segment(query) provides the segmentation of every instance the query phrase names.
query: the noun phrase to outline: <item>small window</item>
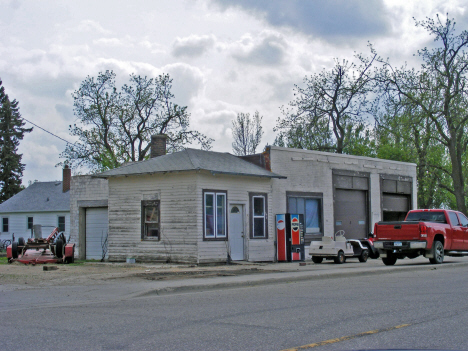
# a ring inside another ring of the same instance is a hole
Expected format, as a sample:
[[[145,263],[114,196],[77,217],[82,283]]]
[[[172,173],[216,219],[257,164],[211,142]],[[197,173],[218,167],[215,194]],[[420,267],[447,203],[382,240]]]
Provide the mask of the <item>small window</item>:
[[[33,217],[27,217],[27,229],[29,230],[33,229]]]
[[[266,194],[250,194],[251,218],[251,238],[258,238],[263,239],[268,237],[267,228],[267,206],[266,202],[267,196]]]
[[[461,225],[465,227],[468,227],[468,220],[464,214],[460,213],[458,213],[458,215]]]
[[[59,216],[58,219],[58,227],[60,232],[65,232],[65,216]]]
[[[227,200],[227,192],[223,191],[212,191],[208,190],[204,192],[203,200],[204,216],[204,239],[227,239],[227,208],[226,204]]]
[[[142,239],[149,239],[160,240],[160,201],[142,201],[142,231],[141,235]]]
[[[449,216],[452,226],[460,226],[460,224],[458,220],[457,214],[454,212],[448,212]]]
[[[9,218],[7,217],[3,217],[2,220],[2,232],[8,232],[9,230]]]

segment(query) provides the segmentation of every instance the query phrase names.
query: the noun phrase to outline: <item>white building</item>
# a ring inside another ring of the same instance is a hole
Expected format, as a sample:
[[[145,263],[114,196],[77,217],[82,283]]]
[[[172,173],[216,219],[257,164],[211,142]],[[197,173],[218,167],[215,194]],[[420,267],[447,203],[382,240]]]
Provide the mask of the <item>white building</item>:
[[[26,239],[32,237],[33,226],[38,224],[42,225],[42,236],[46,238],[55,227],[60,228],[68,238],[70,230],[70,184],[71,174],[70,169],[66,166],[63,171],[64,177],[64,181],[40,182],[35,182],[0,205],[0,238],[3,240],[15,238],[16,242],[20,236]]]

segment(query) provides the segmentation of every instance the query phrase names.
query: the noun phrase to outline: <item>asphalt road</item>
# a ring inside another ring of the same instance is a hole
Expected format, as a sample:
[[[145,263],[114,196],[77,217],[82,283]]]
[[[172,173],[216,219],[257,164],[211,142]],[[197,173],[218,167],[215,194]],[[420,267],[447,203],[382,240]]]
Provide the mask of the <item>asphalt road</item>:
[[[429,265],[427,269],[361,277],[357,276],[221,290],[213,290],[174,294],[106,300],[106,288],[87,292],[87,298],[72,304],[50,302],[43,306],[27,307],[34,304],[34,294],[41,293],[34,289],[21,292],[21,302],[16,307],[10,294],[8,302],[0,296],[0,325],[2,333],[2,350],[245,350],[280,350],[304,346],[304,349],[331,350],[383,349],[387,348],[410,349],[467,349],[468,301],[465,295],[468,291],[467,266],[438,269]],[[23,303],[26,298],[30,304]]]

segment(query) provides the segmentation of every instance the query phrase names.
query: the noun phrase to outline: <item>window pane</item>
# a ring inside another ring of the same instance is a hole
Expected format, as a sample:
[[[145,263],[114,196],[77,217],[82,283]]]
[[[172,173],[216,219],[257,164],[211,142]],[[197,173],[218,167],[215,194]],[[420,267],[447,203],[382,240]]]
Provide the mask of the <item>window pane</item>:
[[[224,236],[226,235],[225,230],[226,232],[225,223],[226,223],[225,218],[225,212],[226,214],[225,207],[225,195],[223,194],[217,194],[217,202],[216,200],[217,206],[217,235],[220,236]]]
[[[147,224],[146,225],[146,235],[149,237],[159,237],[159,228],[158,224],[149,223]]]
[[[255,197],[253,198],[254,206],[254,216],[264,216],[264,198],[262,197]]]
[[[463,214],[459,214],[459,216],[460,222],[462,226],[467,226],[468,224],[468,220]]]
[[[456,214],[457,213],[451,212],[449,212],[449,214],[450,220],[453,226],[459,226],[458,218]]]
[[[305,215],[306,233],[316,233],[320,232],[319,209],[319,200],[317,199],[306,199],[305,204]]]
[[[289,201],[289,208],[288,212],[291,213],[295,214],[298,213],[297,210],[297,198],[290,197],[288,203]]]
[[[305,199],[303,198],[297,198],[297,214],[304,214],[305,216]]]
[[[65,231],[65,218],[64,216],[60,216],[59,218],[58,216],[58,225],[59,231]]]
[[[156,206],[148,206],[150,207],[145,207],[145,222],[148,223],[159,223],[158,207]]]
[[[27,220],[27,229],[32,229],[33,227],[33,217],[28,217]]]
[[[205,194],[205,236],[214,236],[214,194]]]
[[[8,224],[8,217],[7,219],[6,217],[2,219],[2,230],[3,232],[7,232],[9,231]]]
[[[253,236],[256,237],[264,237],[264,218],[254,218],[254,225]]]

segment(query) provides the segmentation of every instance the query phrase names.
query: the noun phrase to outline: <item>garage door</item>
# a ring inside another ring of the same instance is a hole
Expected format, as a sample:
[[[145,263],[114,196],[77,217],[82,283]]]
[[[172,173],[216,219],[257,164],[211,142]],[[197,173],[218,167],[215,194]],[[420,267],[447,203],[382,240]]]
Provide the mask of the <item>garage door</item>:
[[[96,259],[101,260],[103,255],[103,246],[107,245],[106,241],[108,230],[108,208],[87,208],[86,211],[86,259]],[[105,258],[107,258],[107,249],[106,254]]]
[[[335,233],[339,230],[344,230],[347,239],[358,239],[367,237],[368,224],[367,221],[367,200],[366,202],[367,191],[342,189],[335,189],[335,202],[334,206],[335,222]]]

